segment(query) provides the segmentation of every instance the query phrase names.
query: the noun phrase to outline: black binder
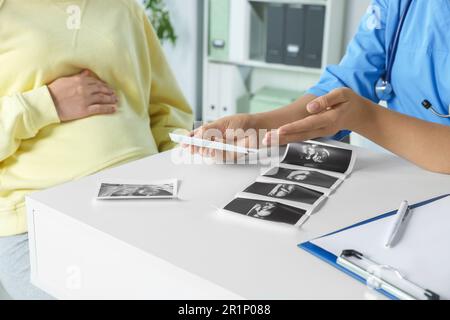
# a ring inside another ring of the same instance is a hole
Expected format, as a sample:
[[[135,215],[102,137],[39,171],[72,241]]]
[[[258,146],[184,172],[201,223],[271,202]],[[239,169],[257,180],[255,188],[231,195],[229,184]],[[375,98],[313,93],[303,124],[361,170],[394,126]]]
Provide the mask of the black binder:
[[[304,49],[303,64],[305,67],[318,68],[322,68],[322,56],[324,35],[325,23],[325,6],[319,5],[309,5],[305,7],[305,30]]]
[[[304,48],[305,24],[305,6],[300,4],[293,4],[286,7],[285,39],[284,62],[288,65],[292,65],[299,66],[303,64]]]
[[[267,5],[267,43],[266,62],[271,63],[284,63],[284,53],[285,41],[284,43],[285,35],[284,37],[285,29],[284,27],[285,23],[285,5],[278,3],[271,3]]]

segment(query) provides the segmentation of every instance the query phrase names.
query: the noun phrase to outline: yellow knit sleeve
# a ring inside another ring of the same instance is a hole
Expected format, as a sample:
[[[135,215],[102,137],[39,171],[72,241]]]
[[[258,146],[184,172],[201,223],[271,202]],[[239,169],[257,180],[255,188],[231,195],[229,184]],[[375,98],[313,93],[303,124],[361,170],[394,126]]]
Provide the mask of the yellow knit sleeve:
[[[143,21],[150,60],[151,70],[151,91],[149,109],[152,133],[157,144],[160,152],[167,151],[176,145],[170,141],[169,134],[178,129],[192,130],[193,124],[193,117],[192,110],[182,93],[171,70],[165,57],[158,38],[147,17],[143,17]]]
[[[41,129],[50,124],[59,123],[59,118],[52,98],[46,86],[24,93],[18,93],[14,95],[5,97],[0,97],[0,162],[14,154],[19,147],[22,140],[34,137]]]

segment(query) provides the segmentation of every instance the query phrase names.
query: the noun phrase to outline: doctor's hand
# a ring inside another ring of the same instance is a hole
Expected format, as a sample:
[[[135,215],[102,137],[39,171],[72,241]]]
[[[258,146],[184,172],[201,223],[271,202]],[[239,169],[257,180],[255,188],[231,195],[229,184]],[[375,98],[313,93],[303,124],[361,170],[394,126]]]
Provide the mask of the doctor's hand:
[[[250,137],[244,133],[250,129],[256,129],[257,124],[254,116],[249,114],[236,114],[238,115],[229,116],[210,123],[206,124],[190,133],[190,136],[207,140],[212,140],[238,146],[253,148],[257,148],[257,141],[255,141],[255,137]],[[184,145],[185,149],[189,146],[191,153],[198,153],[206,157],[225,157],[225,154],[212,149]]]
[[[88,70],[84,71],[74,76],[60,78],[47,86],[52,97],[58,114],[61,121],[64,122],[80,119],[95,115],[106,114],[111,114],[116,111],[118,99],[114,91],[104,82],[98,79],[95,74]]]
[[[310,115],[303,119],[283,126],[278,129],[277,133],[280,145],[284,145],[293,142],[303,141],[312,139],[332,136],[343,130],[350,130],[355,131],[359,126],[363,125],[364,111],[369,104],[374,103],[360,96],[348,88],[341,88],[333,91],[328,94],[311,101],[307,106],[307,110]],[[263,140],[263,144],[269,145],[272,138],[270,131]]]

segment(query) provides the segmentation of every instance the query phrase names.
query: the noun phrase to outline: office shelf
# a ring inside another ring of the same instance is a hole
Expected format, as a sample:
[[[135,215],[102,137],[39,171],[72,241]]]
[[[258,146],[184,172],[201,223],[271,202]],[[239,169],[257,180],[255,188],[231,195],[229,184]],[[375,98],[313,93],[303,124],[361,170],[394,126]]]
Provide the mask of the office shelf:
[[[244,67],[258,68],[272,70],[297,73],[303,73],[308,74],[319,75],[322,73],[322,69],[318,68],[311,68],[299,66],[294,66],[282,64],[269,63],[262,61],[253,60],[239,61],[225,61],[217,60],[209,58],[208,61],[211,63],[219,63]]]
[[[342,57],[342,47],[345,1],[339,0],[229,0],[229,11],[219,13],[222,21],[225,15],[230,17],[228,24],[222,29],[216,25],[214,30],[227,33],[226,46],[226,56],[210,56],[209,48],[210,42],[209,35],[210,25],[209,18],[211,1],[218,0],[206,0],[204,10],[203,87],[202,117],[204,121],[212,121],[218,118],[240,112],[245,112],[241,106],[250,100],[253,94],[265,87],[271,87],[299,92],[299,96],[318,81],[323,70],[328,65],[338,63]],[[271,63],[265,62],[265,41],[266,7],[268,3],[319,5],[325,6],[325,14],[322,59],[321,68],[317,68]]]
[[[262,3],[275,3],[292,4],[296,4],[315,5],[327,5],[327,2],[330,0],[248,0],[249,2]]]

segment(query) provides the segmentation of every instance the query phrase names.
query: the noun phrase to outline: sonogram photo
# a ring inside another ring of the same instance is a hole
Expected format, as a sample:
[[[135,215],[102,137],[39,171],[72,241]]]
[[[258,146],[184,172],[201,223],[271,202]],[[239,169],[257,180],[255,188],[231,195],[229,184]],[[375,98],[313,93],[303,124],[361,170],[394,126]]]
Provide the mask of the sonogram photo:
[[[323,193],[296,185],[292,184],[279,184],[256,182],[244,190],[245,193],[255,194],[263,196],[285,200],[293,201],[313,205],[325,195]]]
[[[339,148],[331,146],[311,143],[293,143],[288,146],[288,149],[282,162],[288,164],[336,172],[344,174],[351,172],[354,162],[353,150]]]
[[[298,170],[279,167],[273,167],[262,176],[275,179],[300,183],[324,188],[331,189],[338,184],[339,180],[338,178],[315,171],[304,169],[298,169]]]
[[[302,209],[296,208],[276,202],[255,200],[242,198],[236,198],[225,207],[224,210],[263,220],[285,223],[293,225],[297,224],[302,217],[306,214],[306,211]]]

